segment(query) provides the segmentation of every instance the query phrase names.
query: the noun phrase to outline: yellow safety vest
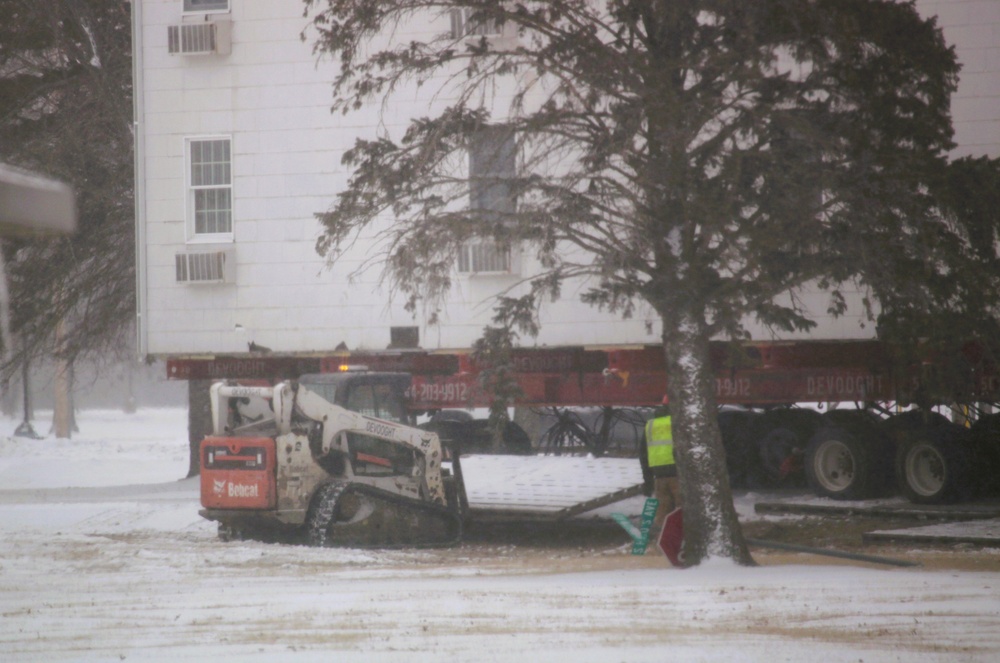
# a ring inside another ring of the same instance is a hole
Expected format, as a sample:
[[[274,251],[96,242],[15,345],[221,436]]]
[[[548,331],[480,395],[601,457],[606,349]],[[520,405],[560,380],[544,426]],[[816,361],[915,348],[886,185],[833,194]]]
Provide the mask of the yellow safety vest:
[[[672,425],[670,416],[664,416],[647,421],[645,429],[648,464],[650,468],[675,465],[674,450],[672,438]]]

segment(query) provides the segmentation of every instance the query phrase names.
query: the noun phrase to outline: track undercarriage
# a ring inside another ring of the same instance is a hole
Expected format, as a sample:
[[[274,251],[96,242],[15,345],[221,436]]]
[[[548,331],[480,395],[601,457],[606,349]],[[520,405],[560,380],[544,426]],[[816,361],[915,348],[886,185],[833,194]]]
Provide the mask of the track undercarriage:
[[[355,547],[376,548],[437,546],[454,545],[460,541],[462,532],[462,520],[457,510],[440,504],[417,501],[367,485],[342,481],[335,481],[325,485],[318,490],[306,520],[307,539],[310,545],[332,547]]]
[[[270,542],[295,542],[322,547],[384,548],[417,547],[444,547],[458,544],[461,539],[463,522],[459,511],[451,506],[419,501],[363,484],[346,481],[333,481],[319,488],[302,526],[292,526],[254,512],[202,511],[203,515],[219,522],[219,538],[224,541],[255,540]]]

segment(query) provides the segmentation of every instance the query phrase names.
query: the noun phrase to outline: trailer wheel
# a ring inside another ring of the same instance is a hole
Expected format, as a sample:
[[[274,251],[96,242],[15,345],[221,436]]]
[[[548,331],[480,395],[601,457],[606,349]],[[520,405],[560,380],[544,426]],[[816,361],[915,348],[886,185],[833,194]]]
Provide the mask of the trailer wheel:
[[[758,441],[758,452],[760,456],[763,482],[767,485],[774,486],[782,485],[786,483],[794,483],[797,475],[801,478],[802,464],[801,459],[805,444],[800,436],[791,428],[780,426],[767,431]]]
[[[807,445],[822,422],[821,415],[811,410],[797,409],[786,409],[768,412],[761,416],[756,427],[760,433],[757,442],[757,451],[760,461],[759,467],[761,471],[760,482],[768,486],[803,484],[803,457]]]
[[[971,492],[970,471],[967,450],[968,435],[965,429],[955,423],[918,432],[903,442],[898,451],[896,465],[901,492],[912,502],[923,504],[937,504],[953,502],[968,498]]]
[[[759,463],[759,456],[756,452],[753,436],[754,423],[760,415],[756,412],[736,410],[723,410],[718,413],[717,420],[726,457],[726,464],[731,486],[738,488],[754,488],[755,478],[760,474]]]
[[[507,453],[515,455],[530,455],[533,451],[530,437],[520,424],[513,421],[508,421],[505,426],[503,433],[503,437],[504,447]]]
[[[996,478],[1000,473],[1000,414],[994,413],[982,417],[974,423],[970,429],[975,448],[975,454],[970,465],[975,474],[977,489],[977,496],[994,497],[1000,494],[1000,482]]]
[[[879,464],[877,460],[878,450],[871,441],[842,426],[829,426],[821,429],[814,435],[806,450],[805,459],[806,477],[811,488],[819,495],[839,500],[849,500],[864,499],[872,496]]]

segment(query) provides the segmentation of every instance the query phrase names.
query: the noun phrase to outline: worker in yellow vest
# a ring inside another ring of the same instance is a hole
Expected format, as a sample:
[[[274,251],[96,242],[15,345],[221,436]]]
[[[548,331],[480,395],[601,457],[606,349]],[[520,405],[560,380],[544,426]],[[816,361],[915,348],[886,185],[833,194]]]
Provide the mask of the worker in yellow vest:
[[[667,515],[680,505],[680,493],[674,454],[671,419],[666,396],[663,405],[655,410],[652,418],[647,421],[640,451],[640,460],[647,489],[647,493],[658,499],[659,503],[654,520],[654,527],[661,526]]]

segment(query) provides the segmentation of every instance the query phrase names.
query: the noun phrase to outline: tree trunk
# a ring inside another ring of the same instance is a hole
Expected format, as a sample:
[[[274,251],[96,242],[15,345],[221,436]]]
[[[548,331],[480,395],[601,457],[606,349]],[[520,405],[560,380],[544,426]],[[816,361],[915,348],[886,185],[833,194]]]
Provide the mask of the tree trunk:
[[[54,392],[54,400],[52,428],[57,439],[70,439],[73,431],[71,391],[72,387],[71,364],[62,354],[67,338],[67,326],[65,321],[61,319],[56,328],[56,339],[57,355],[53,388]]]
[[[189,469],[188,478],[200,474],[200,445],[203,438],[211,432],[210,380],[188,380],[188,405],[189,409],[188,418],[189,442]]]
[[[707,334],[696,316],[684,313],[671,319],[663,315],[663,339],[668,372],[668,392],[674,443],[684,517],[684,556],[688,564],[696,565],[710,558],[726,558],[747,566],[755,564],[748,550],[734,506],[716,414],[714,377],[709,355]]]
[[[64,359],[57,359],[53,387],[54,394],[53,413],[53,420],[52,425],[55,437],[59,439],[70,439],[72,434],[71,400],[70,395],[71,385],[69,363]]]

